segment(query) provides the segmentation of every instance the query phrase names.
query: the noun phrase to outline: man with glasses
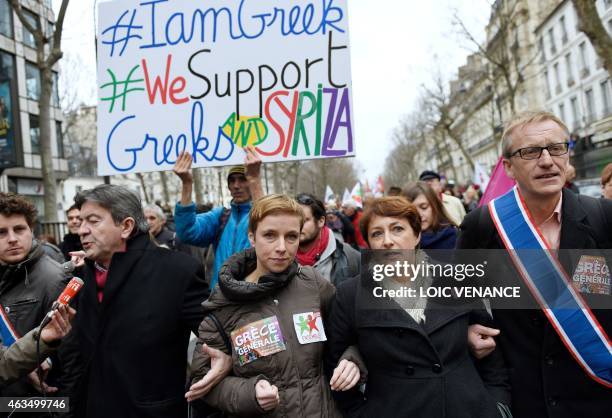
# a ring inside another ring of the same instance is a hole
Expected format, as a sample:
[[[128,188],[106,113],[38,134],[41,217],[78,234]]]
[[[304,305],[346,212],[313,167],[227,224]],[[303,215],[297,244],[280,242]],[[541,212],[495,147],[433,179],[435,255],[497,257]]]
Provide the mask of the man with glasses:
[[[468,214],[461,226],[461,233],[456,246],[460,249],[511,249],[533,248],[544,250],[538,259],[543,265],[557,262],[551,257],[546,257],[544,251],[551,251],[555,259],[559,249],[601,249],[612,248],[612,203],[575,194],[564,187],[569,159],[569,131],[563,122],[549,112],[529,112],[518,115],[509,122],[502,137],[503,162],[507,175],[516,180],[516,187],[490,204]],[[511,373],[513,416],[518,417],[551,417],[606,416],[612,408],[609,378],[612,368],[608,334],[612,325],[612,317],[609,310],[589,311],[576,309],[573,319],[585,313],[589,318],[579,326],[570,326],[565,318],[556,317],[553,309],[542,310],[544,297],[540,296],[531,310],[496,310],[493,301],[493,314],[498,330],[476,325],[470,331],[470,344],[473,354],[479,358],[485,357],[496,346],[492,336],[499,333],[499,343]],[[530,269],[523,269],[519,280],[544,295],[548,285],[561,283],[561,292],[569,292],[561,273],[543,276]],[[517,267],[525,266],[525,251],[514,253],[513,262],[506,264],[506,272],[515,272]],[[579,353],[596,352],[601,345],[602,349],[591,370],[601,370],[600,376],[589,373],[589,359]],[[560,253],[559,260],[571,279],[573,271],[572,265]],[[585,348],[576,336],[593,335],[595,339],[589,341]],[[602,328],[598,330],[591,327],[593,316]],[[609,287],[605,294],[596,297],[610,297]],[[574,294],[573,298],[579,305],[579,297]]]

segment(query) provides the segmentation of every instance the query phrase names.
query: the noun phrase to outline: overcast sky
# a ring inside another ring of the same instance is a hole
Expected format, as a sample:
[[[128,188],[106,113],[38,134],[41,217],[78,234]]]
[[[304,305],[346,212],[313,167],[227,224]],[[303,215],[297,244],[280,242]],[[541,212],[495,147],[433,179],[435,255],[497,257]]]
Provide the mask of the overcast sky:
[[[473,32],[482,38],[490,10],[488,2],[484,0],[382,0],[375,2],[371,0],[349,0],[349,15],[352,62],[354,119],[357,158],[363,170],[363,177],[371,181],[382,172],[385,158],[391,149],[391,133],[403,115],[413,110],[420,86],[431,81],[431,72],[440,65],[444,75],[449,79],[465,61],[469,45],[452,25],[452,17],[455,9]],[[95,93],[94,0],[72,0],[69,5],[64,28],[63,49],[68,59],[78,62],[79,69],[78,80],[70,80],[82,86],[79,90],[83,100],[89,104],[95,104]],[[61,0],[54,0],[57,6]]]

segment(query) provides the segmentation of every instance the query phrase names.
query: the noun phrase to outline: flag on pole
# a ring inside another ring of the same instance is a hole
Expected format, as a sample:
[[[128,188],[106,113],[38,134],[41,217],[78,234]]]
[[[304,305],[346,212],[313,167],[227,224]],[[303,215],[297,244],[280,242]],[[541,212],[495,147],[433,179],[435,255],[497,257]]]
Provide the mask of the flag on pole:
[[[356,203],[358,207],[363,207],[363,196],[362,192],[361,183],[357,182],[351,192],[350,199],[354,200]]]
[[[515,181],[507,176],[503,166],[503,158],[500,157],[491,175],[487,188],[479,202],[479,206],[487,205],[492,200],[504,194],[514,186]]]
[[[475,162],[475,169],[473,179],[473,183],[479,185],[481,189],[485,192],[490,179],[489,175],[486,172],[482,166],[479,162]]]
[[[370,188],[368,180],[366,178],[365,183],[365,184],[362,189],[363,194],[365,194],[371,192],[371,188]]]
[[[328,185],[326,185],[325,195],[324,200],[324,204],[325,204],[331,200],[335,200],[334,197],[334,193],[330,186]]]
[[[345,188],[343,195],[342,201],[345,202],[343,201],[351,200],[351,194],[347,188]]]
[[[380,197],[384,196],[384,185],[383,181],[382,176],[379,175],[376,182],[374,190],[374,196],[376,197]]]

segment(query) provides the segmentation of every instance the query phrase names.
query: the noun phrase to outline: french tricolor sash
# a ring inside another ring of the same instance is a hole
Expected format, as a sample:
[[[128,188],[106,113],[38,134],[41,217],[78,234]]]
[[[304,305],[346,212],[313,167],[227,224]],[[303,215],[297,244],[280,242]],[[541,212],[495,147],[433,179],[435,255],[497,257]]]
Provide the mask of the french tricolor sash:
[[[2,344],[7,347],[13,344],[19,337],[12,324],[6,314],[4,307],[0,303],[0,335],[2,339]]]
[[[580,295],[571,284],[568,275],[555,256],[549,251],[550,247],[532,219],[516,185],[513,189],[488,204],[489,212],[499,234],[524,282],[564,344],[578,363],[592,379],[607,387],[612,389],[612,352],[610,339]]]

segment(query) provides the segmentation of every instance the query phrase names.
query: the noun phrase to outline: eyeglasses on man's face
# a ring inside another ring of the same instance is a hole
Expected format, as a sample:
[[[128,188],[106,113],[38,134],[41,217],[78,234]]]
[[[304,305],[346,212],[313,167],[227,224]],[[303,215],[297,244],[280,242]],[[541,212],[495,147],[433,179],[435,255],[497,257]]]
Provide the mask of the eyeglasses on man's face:
[[[562,143],[557,143],[542,147],[535,146],[531,147],[527,147],[519,149],[511,153],[510,157],[515,157],[513,156],[519,155],[521,159],[528,160],[535,160],[540,158],[544,149],[546,149],[550,156],[559,156],[563,155],[567,153],[569,149],[569,142],[564,142]]]

